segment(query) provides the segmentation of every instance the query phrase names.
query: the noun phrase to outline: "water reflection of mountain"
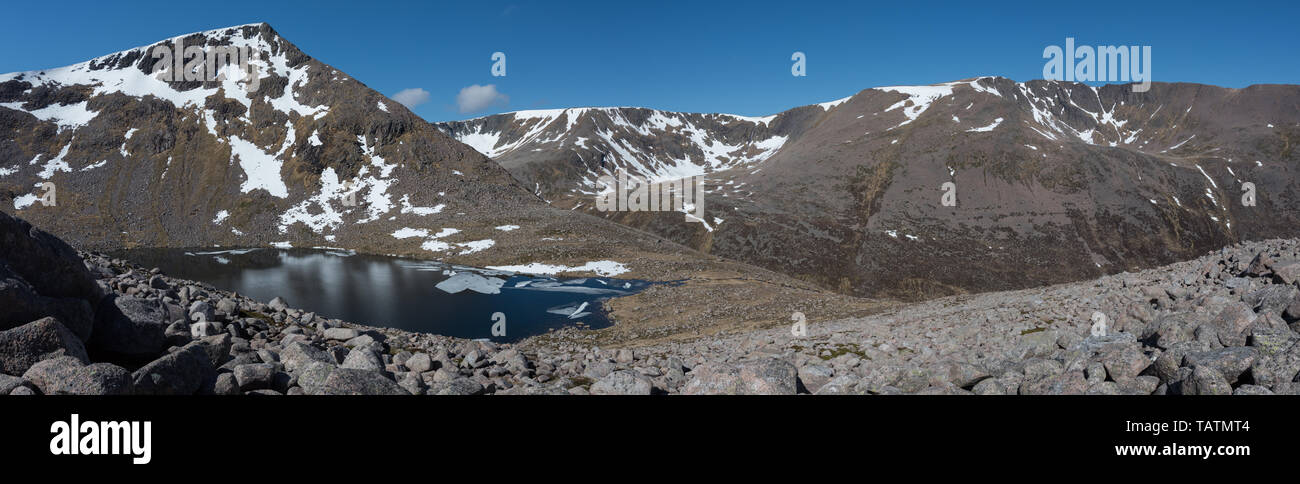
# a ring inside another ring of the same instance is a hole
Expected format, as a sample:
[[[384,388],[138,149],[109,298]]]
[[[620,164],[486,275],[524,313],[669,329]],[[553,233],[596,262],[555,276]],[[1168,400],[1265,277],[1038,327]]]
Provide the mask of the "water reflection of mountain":
[[[596,277],[568,278],[522,274],[421,260],[362,254],[337,249],[133,249],[113,254],[147,267],[158,267],[171,276],[204,282],[220,289],[234,291],[262,301],[282,296],[290,305],[331,318],[372,325],[460,337],[512,341],[567,325],[598,328],[611,325],[602,303],[608,299],[639,292],[649,286],[651,282]],[[507,316],[507,336],[491,336],[492,315],[499,312]]]

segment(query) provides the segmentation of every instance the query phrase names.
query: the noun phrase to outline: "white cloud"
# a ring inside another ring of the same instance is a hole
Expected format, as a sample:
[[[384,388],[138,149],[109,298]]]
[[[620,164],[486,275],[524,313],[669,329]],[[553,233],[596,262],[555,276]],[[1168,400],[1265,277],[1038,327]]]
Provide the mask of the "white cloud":
[[[503,104],[509,101],[508,96],[497,91],[496,86],[491,84],[485,86],[481,86],[476,84],[461,89],[456,99],[460,112],[465,113],[480,111],[494,104],[499,102]]]
[[[400,91],[389,97],[393,100],[409,108],[413,108],[418,105],[426,103],[430,100],[430,93],[424,89],[418,88],[409,88]]]

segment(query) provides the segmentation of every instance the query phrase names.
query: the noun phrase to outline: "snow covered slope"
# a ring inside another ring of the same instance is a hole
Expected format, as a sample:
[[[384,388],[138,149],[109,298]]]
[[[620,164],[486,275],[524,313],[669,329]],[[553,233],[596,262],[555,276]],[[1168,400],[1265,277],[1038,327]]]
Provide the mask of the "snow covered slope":
[[[189,34],[60,68],[0,75],[0,207],[83,246],[180,246],[237,245],[400,247],[415,244],[434,257],[487,251],[497,244],[491,227],[519,221],[500,215],[526,207],[551,210],[492,161],[448,137],[399,105],[337,70],[304,54],[265,24],[252,24]],[[250,49],[256,79],[238,74],[238,65],[227,66],[222,77],[173,82],[158,73],[168,64],[150,54],[159,46],[174,48],[181,44],[210,51],[219,46]],[[391,236],[400,229],[456,230],[433,243]],[[54,206],[41,203],[46,181],[57,189]]]

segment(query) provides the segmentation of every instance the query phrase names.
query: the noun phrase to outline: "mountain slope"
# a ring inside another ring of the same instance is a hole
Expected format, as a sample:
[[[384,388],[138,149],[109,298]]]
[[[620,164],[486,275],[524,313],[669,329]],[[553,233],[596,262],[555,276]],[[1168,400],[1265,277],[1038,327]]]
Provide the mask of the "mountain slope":
[[[68,238],[81,245],[194,245],[256,243],[320,239],[321,244],[346,235],[346,226],[361,224],[390,227],[397,221],[446,210],[483,210],[485,198],[502,205],[530,204],[532,197],[492,163],[432,129],[400,105],[300,51],[262,23],[182,36],[189,46],[246,45],[262,52],[260,88],[251,93],[235,80],[167,83],[147,74],[155,61],[145,46],[64,68],[0,76],[0,128],[8,135],[0,148],[5,167],[0,192],[23,216],[45,227],[75,226]],[[56,181],[57,209],[35,203],[32,182]],[[360,201],[353,208],[340,205],[350,195]]]
[[[174,44],[174,39],[113,54],[64,68],[0,75],[0,210],[22,218],[80,248],[250,246],[339,247],[380,254],[397,254],[478,266],[527,266],[556,273],[614,275],[664,281],[684,281],[613,303],[612,316],[619,324],[600,333],[610,343],[711,333],[758,322],[784,321],[794,309],[825,307],[810,320],[857,314],[876,304],[829,294],[780,274],[702,254],[661,237],[585,214],[549,206],[492,160],[461,143],[360,82],[302,52],[266,24],[252,24],[179,36],[186,46],[247,46],[260,52],[258,89],[229,78],[221,81],[164,82],[154,75],[153,46]],[[55,204],[44,205],[45,182],[55,186]],[[765,304],[739,304],[758,297]]]
[[[870,88],[842,100],[797,108],[764,118],[674,113],[635,108],[592,108],[504,114],[439,125],[445,132],[490,155],[554,205],[584,210],[659,234],[704,251],[786,273],[847,294],[923,298],[962,292],[1018,288],[1069,281],[1185,259],[1237,241],[1293,235],[1297,219],[1295,142],[1300,139],[1300,87],[1265,85],[1235,89],[1189,84],[1157,84],[1147,93],[1134,93],[1126,86],[1089,87],[1083,84],[984,77],[928,86]],[[681,215],[641,212],[602,213],[592,209],[596,178],[620,168],[651,178],[701,174],[706,175],[706,224],[683,224]],[[1245,181],[1256,185],[1257,206],[1245,207],[1240,202]],[[942,205],[945,182],[955,183],[956,206]]]

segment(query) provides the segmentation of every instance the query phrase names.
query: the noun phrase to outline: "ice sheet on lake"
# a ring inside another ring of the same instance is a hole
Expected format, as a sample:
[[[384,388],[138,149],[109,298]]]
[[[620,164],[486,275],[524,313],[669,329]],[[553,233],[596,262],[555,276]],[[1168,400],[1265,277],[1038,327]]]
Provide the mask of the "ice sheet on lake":
[[[243,249],[236,249],[213,251],[191,252],[185,252],[185,255],[190,256],[196,256],[219,255],[223,254],[238,255],[243,255],[258,250],[257,248],[247,248]]]
[[[499,294],[506,280],[495,277],[486,277],[470,272],[462,272],[454,275],[445,280],[438,283],[435,287],[445,292],[453,294],[461,292],[467,289],[483,294]]]
[[[548,313],[566,316],[567,319],[578,319],[591,314],[589,311],[584,311],[588,305],[587,301],[580,304],[576,303],[554,307],[547,310]]]

